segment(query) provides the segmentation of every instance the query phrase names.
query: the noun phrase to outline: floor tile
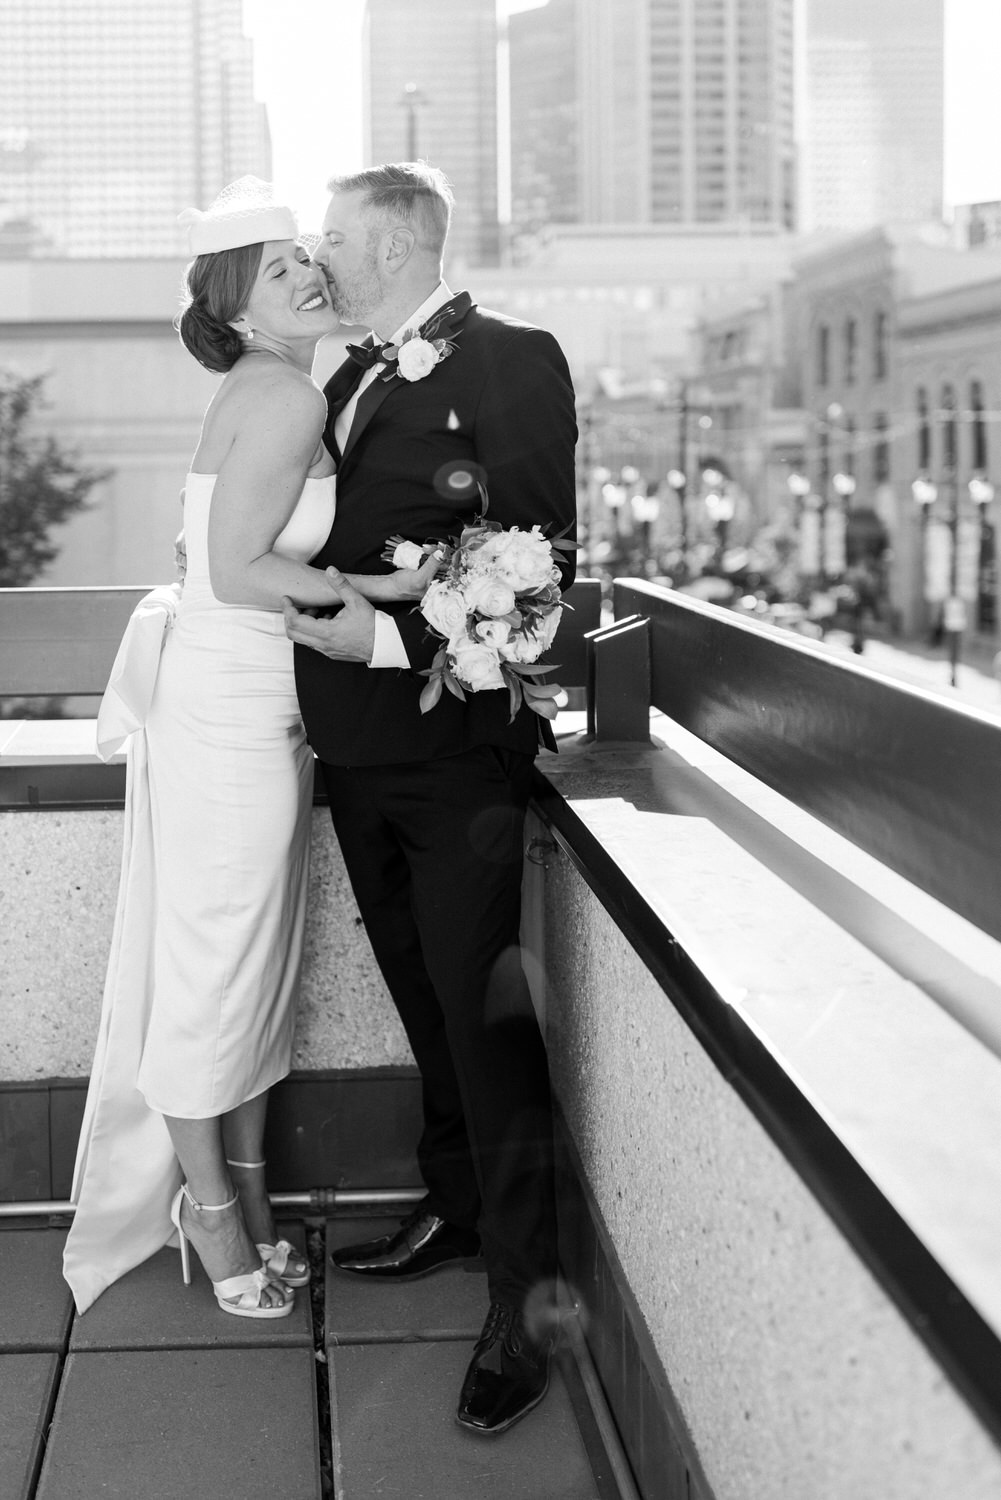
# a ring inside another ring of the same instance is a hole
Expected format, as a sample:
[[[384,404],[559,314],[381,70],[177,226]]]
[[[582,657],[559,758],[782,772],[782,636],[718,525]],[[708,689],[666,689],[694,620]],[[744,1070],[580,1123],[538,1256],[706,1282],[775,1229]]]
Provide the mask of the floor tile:
[[[231,1500],[316,1500],[320,1494],[313,1356],[309,1349],[187,1349],[75,1354],[68,1356],[36,1500],[176,1500],[182,1496],[216,1496]]]
[[[209,1281],[193,1253],[191,1258],[192,1286],[183,1286],[178,1250],[167,1247],[156,1254],[106,1290],[84,1315],[75,1317],[70,1339],[71,1351],[257,1347],[284,1347],[312,1345],[311,1313],[308,1287],[297,1291],[293,1313],[284,1319],[270,1320],[234,1316],[219,1309]],[[288,1237],[296,1244],[302,1246],[302,1234],[291,1233]]]
[[[447,1268],[415,1281],[399,1283],[372,1283],[332,1268],[328,1252],[336,1246],[362,1241],[394,1230],[400,1218],[390,1217],[329,1220],[327,1228],[326,1342],[336,1344],[417,1339],[474,1339],[481,1329],[489,1304],[485,1271],[467,1271],[460,1268]]]
[[[66,1237],[66,1229],[0,1229],[0,1283],[3,1287],[3,1315],[0,1319],[0,1352],[60,1351],[64,1349],[72,1311],[71,1293],[62,1276],[62,1255]]]
[[[334,1469],[337,1500],[483,1500],[598,1500],[599,1495],[579,1434],[562,1375],[555,1369],[550,1393],[538,1408],[500,1438],[480,1438],[459,1428],[454,1419],[459,1389],[472,1350],[469,1343],[437,1342],[337,1346],[331,1350],[331,1400],[334,1429]]]
[[[18,1354],[0,1354],[0,1494],[7,1500],[25,1500],[32,1495],[59,1370],[59,1356],[54,1353],[22,1353]]]

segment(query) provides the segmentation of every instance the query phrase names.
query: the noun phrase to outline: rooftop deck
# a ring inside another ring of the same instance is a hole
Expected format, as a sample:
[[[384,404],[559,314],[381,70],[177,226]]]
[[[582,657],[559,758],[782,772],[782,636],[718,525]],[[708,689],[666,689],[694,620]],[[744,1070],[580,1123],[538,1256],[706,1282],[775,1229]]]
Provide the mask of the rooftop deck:
[[[629,1500],[634,1493],[603,1409],[595,1413],[571,1341],[564,1341],[547,1401],[502,1439],[476,1439],[453,1421],[458,1391],[486,1305],[485,1274],[449,1269],[421,1282],[375,1288],[329,1268],[327,1250],[378,1231],[387,1220],[343,1215],[332,1219],[285,1222],[284,1231],[312,1256],[314,1285],[297,1293],[294,1315],[278,1324],[226,1317],[217,1308],[207,1280],[196,1264],[190,1289],[181,1284],[178,1253],[166,1248],[109,1290],[84,1317],[76,1317],[60,1271],[64,1227],[19,1227],[0,1230],[0,1273],[5,1311],[0,1337],[0,1492],[6,1500],[173,1500],[199,1493],[243,1500],[310,1500],[334,1494],[347,1500]]]
[[[0,1447],[0,1495],[158,1497],[280,1491],[305,1500],[332,1485],[339,1500],[395,1496],[680,1500],[996,1500],[1001,1491],[1001,1294],[996,1271],[1001,1225],[1001,974],[1001,726],[996,717],[879,680],[866,666],[641,583],[616,586],[616,623],[588,642],[588,715],[560,715],[561,756],[542,758],[528,834],[523,917],[526,963],[545,1028],[558,1107],[561,1256],[568,1301],[559,1374],[549,1400],[500,1441],[481,1443],[453,1426],[456,1389],[485,1305],[479,1276],[460,1273],[378,1293],[324,1270],[324,1236],[358,1234],[343,1214],[298,1222],[316,1262],[317,1326],[302,1306],[281,1332],[223,1317],[203,1280],[186,1291],[166,1250],[74,1322],[58,1268],[58,1227],[29,1228],[0,1211],[0,1407],[13,1440]],[[74,725],[25,726],[0,740],[0,827],[9,856],[0,870],[0,968],[6,968],[0,1056],[0,1201],[65,1196],[113,901],[122,768],[97,766]],[[315,810],[316,881],[296,1066],[304,1072],[274,1104],[273,1189],[413,1187],[414,1086],[385,999],[373,985],[323,809]]]

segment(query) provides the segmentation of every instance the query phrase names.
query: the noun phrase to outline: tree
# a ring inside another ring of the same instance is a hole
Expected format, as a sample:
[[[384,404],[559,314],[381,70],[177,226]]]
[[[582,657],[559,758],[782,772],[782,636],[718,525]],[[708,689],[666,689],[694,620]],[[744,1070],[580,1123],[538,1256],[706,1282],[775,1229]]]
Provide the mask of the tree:
[[[45,375],[25,377],[0,367],[0,587],[15,587],[28,585],[57,554],[59,548],[51,539],[49,530],[87,507],[87,497],[92,487],[110,473],[83,467],[74,455],[63,450],[54,437],[39,432],[35,416],[43,404],[42,393]]]

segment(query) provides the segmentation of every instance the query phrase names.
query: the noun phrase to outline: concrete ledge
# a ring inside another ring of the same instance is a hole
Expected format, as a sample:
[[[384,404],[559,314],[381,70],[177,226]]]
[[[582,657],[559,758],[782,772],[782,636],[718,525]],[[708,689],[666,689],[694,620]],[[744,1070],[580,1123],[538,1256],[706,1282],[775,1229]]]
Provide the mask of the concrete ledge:
[[[89,1074],[114,916],[121,855],[122,813],[113,805],[122,766],[105,767],[95,759],[93,720],[11,721],[0,724],[0,778],[19,786],[28,771],[42,784],[47,773],[59,779],[56,801],[75,775],[90,776],[85,807],[0,810],[0,833],[5,855],[0,872],[0,967],[5,1024],[0,1039],[0,1081],[27,1082],[35,1078],[85,1077]],[[292,1066],[298,1069],[389,1067],[413,1064],[406,1037],[373,960],[325,807],[314,809],[311,893],[298,1026]]]
[[[995,1147],[1001,1116],[1001,1061],[959,1018],[965,993],[996,994],[1001,966],[993,943],[659,715],[651,724],[659,747],[594,750],[570,739],[543,770],[566,810],[532,929],[542,933],[550,1050],[557,1091],[590,1187],[716,1496],[919,1497],[938,1492],[987,1497],[1001,1486],[1001,1452],[928,1347],[920,1302],[902,1310],[800,1175],[804,1160],[776,1148],[775,1120],[744,1061],[759,1052],[854,1165],[944,1270],[996,1349],[1001,1317],[994,1252],[1001,1229],[1001,1171]],[[711,1024],[731,1043],[727,1063],[680,979],[687,971],[715,1001]],[[637,930],[660,933],[659,965],[652,948],[636,953]],[[611,917],[605,875],[622,901]],[[608,866],[603,874],[588,858],[597,849]]]

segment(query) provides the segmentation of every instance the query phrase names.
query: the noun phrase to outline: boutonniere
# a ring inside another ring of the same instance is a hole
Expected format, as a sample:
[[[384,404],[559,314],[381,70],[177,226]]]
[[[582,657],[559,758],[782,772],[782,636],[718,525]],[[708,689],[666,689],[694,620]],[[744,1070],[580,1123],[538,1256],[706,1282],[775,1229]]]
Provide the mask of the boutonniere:
[[[437,332],[455,311],[451,304],[446,304],[418,329],[406,331],[395,350],[384,348],[383,355],[389,366],[380,378],[384,381],[392,380],[399,376],[408,381],[413,382],[423,379],[443,360],[453,353],[457,345],[457,335],[453,337],[439,337]]]

